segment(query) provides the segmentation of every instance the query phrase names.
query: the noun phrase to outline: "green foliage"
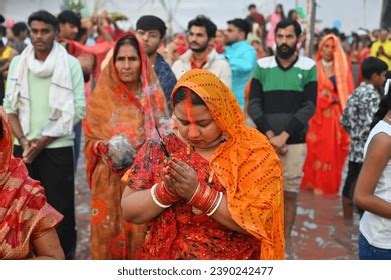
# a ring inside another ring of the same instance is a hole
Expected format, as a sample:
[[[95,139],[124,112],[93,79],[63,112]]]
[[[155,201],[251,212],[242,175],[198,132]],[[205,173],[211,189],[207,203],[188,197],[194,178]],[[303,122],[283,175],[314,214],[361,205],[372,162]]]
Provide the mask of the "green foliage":
[[[69,6],[69,9],[75,12],[81,13],[80,12],[81,10],[86,7],[84,1],[82,0],[71,0],[73,1],[69,1],[68,8]]]

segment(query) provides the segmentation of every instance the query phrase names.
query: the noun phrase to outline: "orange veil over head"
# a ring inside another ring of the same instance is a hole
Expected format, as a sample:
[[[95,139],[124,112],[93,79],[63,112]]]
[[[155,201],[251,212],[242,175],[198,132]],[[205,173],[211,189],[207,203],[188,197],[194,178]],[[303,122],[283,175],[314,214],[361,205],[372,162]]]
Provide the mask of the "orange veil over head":
[[[244,229],[261,241],[261,259],[284,259],[284,215],[282,167],[278,156],[266,137],[254,129],[246,126],[243,114],[232,92],[212,73],[206,70],[198,69],[193,69],[182,76],[173,91],[172,98],[180,87],[189,88],[199,95],[206,104],[209,111],[218,125],[228,137],[228,140],[221,144],[209,160],[210,166],[217,176],[220,182],[226,189],[229,212],[234,220]]]
[[[141,145],[154,131],[155,125],[159,126],[159,120],[168,117],[168,113],[166,101],[155,72],[152,67],[146,55],[143,51],[140,43],[138,43],[141,62],[141,71],[140,76],[142,88],[141,93],[131,92],[120,79],[115,64],[115,57],[111,58],[109,63],[103,70],[94,91],[88,104],[86,118],[84,122],[84,128],[86,136],[89,140],[108,140],[115,135],[122,134],[126,136],[128,140],[135,148]],[[87,174],[91,175],[97,160],[97,159],[92,151],[92,147],[87,140],[86,146],[87,162]],[[115,45],[124,38],[132,38],[137,40],[133,33],[126,33],[119,38]]]
[[[349,66],[347,58],[338,37],[332,34],[329,34],[324,37],[319,45],[319,49],[316,56],[316,61],[318,66],[322,58],[322,50],[326,42],[330,39],[334,41],[334,71],[336,78],[336,82],[337,90],[342,108],[344,108],[346,104],[348,97],[353,90],[354,89],[354,85],[350,66]],[[317,67],[318,73],[318,87],[321,88],[326,87],[325,83],[329,86],[333,86],[329,79],[325,74],[322,67]]]

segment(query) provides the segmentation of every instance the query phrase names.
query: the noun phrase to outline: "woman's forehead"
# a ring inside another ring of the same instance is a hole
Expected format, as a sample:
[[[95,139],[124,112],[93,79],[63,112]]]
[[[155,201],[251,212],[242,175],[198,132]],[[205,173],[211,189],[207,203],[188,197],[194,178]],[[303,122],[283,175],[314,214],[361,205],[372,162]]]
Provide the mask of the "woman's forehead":
[[[189,102],[186,102],[186,100],[180,102],[175,106],[174,110],[176,115],[181,118],[186,119],[190,117],[196,119],[205,119],[210,118],[210,114],[208,108],[204,105],[194,105]]]
[[[332,38],[330,38],[326,40],[325,45],[332,46],[336,45],[335,44],[334,39]]]

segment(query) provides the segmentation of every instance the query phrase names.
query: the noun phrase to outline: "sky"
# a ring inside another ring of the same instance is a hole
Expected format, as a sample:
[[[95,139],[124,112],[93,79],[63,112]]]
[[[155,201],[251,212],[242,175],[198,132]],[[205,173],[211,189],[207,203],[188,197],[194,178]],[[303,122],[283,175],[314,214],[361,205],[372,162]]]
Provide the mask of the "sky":
[[[270,14],[274,9],[275,5],[279,3],[283,4],[286,13],[297,5],[301,7],[306,11],[306,0],[254,0],[181,0],[175,13],[174,31],[179,31],[187,26],[187,22],[197,15],[202,14],[209,16],[216,24],[220,28],[226,28],[226,21],[238,17],[245,17],[247,14],[247,6],[252,3],[256,4],[259,11],[266,15]],[[348,33],[360,27],[364,27],[372,30],[379,27],[382,0],[317,0],[318,5],[317,9],[318,29],[332,26],[334,21],[338,20],[342,23],[341,30]],[[150,14],[156,15],[166,20],[167,16],[159,0],[110,0],[106,1],[102,0],[84,0],[92,11],[95,3],[100,3],[101,8],[111,11],[120,11],[128,16],[130,20],[128,25],[134,25],[137,20],[141,15]],[[30,13],[40,8],[44,8],[54,13],[59,13],[62,0],[0,0],[0,11],[7,16],[11,16],[18,20],[26,20]],[[166,0],[169,7],[174,7],[177,0]]]

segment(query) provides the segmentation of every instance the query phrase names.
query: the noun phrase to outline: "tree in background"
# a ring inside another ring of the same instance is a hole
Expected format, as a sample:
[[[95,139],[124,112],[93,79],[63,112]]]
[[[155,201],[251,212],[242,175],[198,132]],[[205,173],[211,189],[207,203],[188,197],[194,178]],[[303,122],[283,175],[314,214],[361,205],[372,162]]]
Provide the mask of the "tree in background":
[[[383,0],[381,22],[380,26],[383,28],[390,28],[391,26],[391,0]]]
[[[179,25],[181,29],[183,29],[181,25],[176,21],[175,16],[182,1],[180,0],[159,0],[158,2],[163,9],[166,14],[167,18],[167,37],[170,37],[173,33],[173,26],[174,22]],[[141,2],[140,7],[143,7],[147,2],[151,2],[152,6],[156,1],[154,0],[145,0]]]

